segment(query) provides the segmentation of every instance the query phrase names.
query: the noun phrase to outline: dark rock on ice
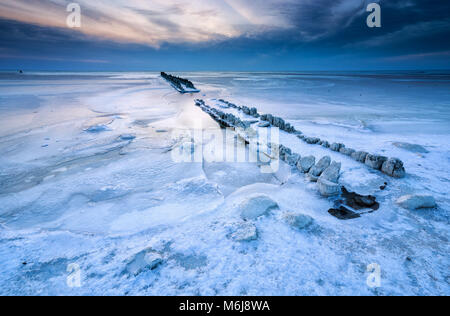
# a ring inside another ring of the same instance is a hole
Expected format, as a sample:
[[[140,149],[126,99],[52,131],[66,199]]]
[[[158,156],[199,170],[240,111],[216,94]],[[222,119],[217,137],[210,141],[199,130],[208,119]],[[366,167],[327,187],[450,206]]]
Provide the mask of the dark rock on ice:
[[[341,220],[346,220],[355,219],[360,217],[360,215],[350,210],[343,206],[340,206],[339,209],[331,209],[327,212],[331,215]]]
[[[375,197],[370,195],[364,196],[354,192],[350,192],[344,187],[342,187],[342,196],[345,200],[346,205],[351,207],[356,210],[362,210],[360,209],[370,208],[373,210],[378,210],[380,206]]]

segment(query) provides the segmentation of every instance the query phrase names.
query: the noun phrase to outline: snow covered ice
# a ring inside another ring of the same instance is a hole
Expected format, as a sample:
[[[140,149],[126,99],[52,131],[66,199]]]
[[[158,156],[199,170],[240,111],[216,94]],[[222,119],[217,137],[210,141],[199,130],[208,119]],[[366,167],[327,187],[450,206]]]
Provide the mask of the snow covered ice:
[[[156,73],[32,73],[24,75],[0,73],[0,295],[409,295],[450,295],[449,221],[450,199],[450,75],[434,73],[220,73],[179,73],[196,84],[200,94],[180,94]],[[335,200],[323,198],[307,176],[284,164],[276,174],[261,173],[257,163],[203,162],[175,162],[171,152],[179,147],[188,152],[197,146],[189,138],[174,138],[176,130],[213,129],[219,126],[193,102],[198,97],[219,108],[221,99],[279,116],[310,137],[317,137],[373,153],[401,159],[405,164],[406,178],[395,179],[373,170],[349,157],[322,147],[299,141],[294,135],[280,134],[280,141],[303,157],[313,155],[318,160],[326,156],[341,164],[340,183],[353,192],[375,195],[380,204],[379,210],[348,221],[341,221],[327,213]],[[263,216],[248,220],[242,219],[240,207],[252,196],[266,196],[278,206]],[[408,210],[395,203],[402,196],[415,194],[432,195],[438,206],[430,209]],[[381,267],[381,287],[374,288],[367,285],[367,266],[374,263]],[[78,265],[81,276],[81,287],[67,286],[70,264]],[[286,213],[308,221],[307,229],[297,229],[286,220]]]

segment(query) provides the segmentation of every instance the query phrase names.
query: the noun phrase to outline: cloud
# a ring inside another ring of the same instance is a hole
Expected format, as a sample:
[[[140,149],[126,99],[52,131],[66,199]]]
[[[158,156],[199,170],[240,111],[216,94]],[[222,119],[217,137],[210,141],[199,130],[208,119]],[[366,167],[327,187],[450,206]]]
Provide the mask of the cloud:
[[[361,15],[367,1],[361,0],[266,0],[262,1],[248,0],[179,0],[175,1],[159,0],[95,0],[77,0],[82,10],[82,28],[71,30],[96,38],[125,42],[144,44],[157,47],[164,43],[198,43],[245,37],[255,37],[271,32],[288,31],[295,32],[295,37],[302,40],[314,40],[331,34],[349,25],[355,17]],[[66,7],[69,1],[65,0],[2,0],[0,4],[0,18],[48,27],[67,28],[66,23],[67,14]]]

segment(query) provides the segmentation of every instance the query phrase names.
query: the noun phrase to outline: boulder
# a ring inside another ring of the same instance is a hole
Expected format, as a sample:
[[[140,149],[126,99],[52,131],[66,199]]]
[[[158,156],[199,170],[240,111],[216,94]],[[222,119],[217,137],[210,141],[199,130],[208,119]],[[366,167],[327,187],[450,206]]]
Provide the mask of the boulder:
[[[253,223],[249,222],[243,222],[236,224],[233,228],[233,232],[228,237],[234,241],[241,242],[247,242],[251,241],[256,240],[258,236],[256,227]]]
[[[320,142],[320,138],[314,137],[308,137],[304,139],[306,143],[307,142],[309,144],[316,144]]]
[[[331,209],[327,212],[331,215],[341,220],[348,220],[358,218],[361,216],[359,214],[352,211],[341,205],[339,209]]]
[[[341,163],[338,163],[333,161],[329,167],[324,170],[320,177],[320,179],[323,179],[334,183],[338,183],[341,167]]]
[[[324,156],[324,157],[320,159],[318,163],[311,167],[308,174],[309,175],[311,180],[315,182],[325,169],[329,167],[331,162],[331,158],[328,156]]]
[[[325,197],[336,196],[334,195],[339,195],[341,191],[341,188],[339,184],[329,181],[325,179],[319,178],[317,182],[320,194]]]
[[[351,207],[356,210],[361,210],[366,208],[370,208],[373,210],[378,210],[380,205],[379,204],[376,200],[376,197],[375,197],[371,195],[363,195],[353,192],[348,191],[344,186],[342,189],[342,196],[345,200],[345,204],[350,207]]]
[[[321,141],[319,144],[324,147],[327,148],[331,147],[330,146],[329,142],[327,141]]]
[[[437,206],[434,197],[429,195],[406,195],[399,198],[396,203],[400,206],[406,209],[412,210],[424,208],[433,208]]]
[[[311,168],[315,163],[315,157],[313,156],[305,156],[307,157],[302,157],[299,161],[297,165],[297,168],[304,173],[308,173]]]
[[[363,151],[359,151],[352,153],[351,156],[354,160],[364,163],[367,157],[368,153]]]
[[[157,268],[163,261],[163,260],[160,254],[156,252],[151,249],[146,249],[134,255],[134,256],[127,264],[125,270],[128,274],[136,276],[146,270],[153,270]]]
[[[400,159],[394,158],[390,158],[382,164],[382,169],[381,167],[382,172],[392,177],[398,178],[402,178],[404,177],[406,172],[404,168],[403,163]]]
[[[344,144],[340,143],[333,143],[330,145],[330,149],[334,151],[339,152],[341,148],[344,148],[345,146]]]
[[[369,154],[368,154],[365,161],[365,164],[370,167],[377,170],[380,170],[384,162],[388,160],[388,158],[387,157]]]
[[[344,147],[340,149],[339,152],[345,155],[350,156],[357,151],[353,150],[355,149],[349,148]]]
[[[261,216],[266,215],[272,210],[278,208],[278,204],[274,201],[268,196],[263,194],[255,194],[248,197],[243,201],[239,204],[238,209],[239,208],[241,214],[241,218],[245,220],[250,220],[255,219]]]
[[[292,166],[296,166],[299,161],[301,157],[299,154],[295,153],[294,153],[288,157],[287,162],[288,164]]]
[[[309,216],[302,214],[290,212],[285,212],[282,217],[285,222],[294,228],[299,229],[303,229],[307,228],[313,224],[314,220]]]

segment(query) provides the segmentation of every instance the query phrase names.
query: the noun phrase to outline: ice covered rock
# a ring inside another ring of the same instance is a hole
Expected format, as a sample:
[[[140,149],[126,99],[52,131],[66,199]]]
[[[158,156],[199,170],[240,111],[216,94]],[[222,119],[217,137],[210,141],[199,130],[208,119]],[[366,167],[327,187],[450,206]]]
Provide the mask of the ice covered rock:
[[[299,161],[297,165],[297,168],[304,173],[307,173],[315,163],[315,157],[313,156],[305,156],[307,157],[302,157]]]
[[[292,166],[296,166],[299,161],[301,158],[300,154],[294,153],[288,157],[287,162],[288,164]]]
[[[98,125],[91,126],[86,129],[85,128],[85,132],[92,133],[99,133],[112,130],[108,127],[108,126],[100,124]]]
[[[309,144],[316,144],[320,142],[320,138],[314,137],[308,137],[304,139],[306,143],[307,142]]]
[[[258,127],[265,128],[270,127],[270,123],[266,121],[262,122],[261,121],[258,125]]]
[[[341,191],[341,186],[338,184],[325,179],[319,178],[317,182],[320,194],[325,197],[336,196],[334,195],[339,195]]]
[[[313,218],[307,215],[296,213],[291,212],[287,212],[282,215],[283,220],[291,226],[297,229],[303,229],[307,228],[312,225],[314,221]]]
[[[403,178],[405,175],[405,170],[403,164],[403,162],[399,159],[395,158],[391,158],[386,161],[383,164],[381,169],[383,173],[396,178]]]
[[[345,155],[350,156],[357,151],[353,150],[355,149],[349,148],[344,147],[340,149],[339,152]]]
[[[365,161],[365,164],[370,167],[377,170],[380,170],[384,162],[387,161],[388,158],[383,156],[368,154]]]
[[[121,140],[128,141],[134,140],[136,137],[135,135],[131,134],[124,134],[119,137]]]
[[[331,162],[331,158],[328,156],[324,156],[324,157],[320,159],[318,163],[311,167],[311,168],[308,173],[308,175],[311,181],[315,182],[319,179],[318,178],[322,173],[325,169],[329,167]]]
[[[338,183],[339,176],[341,168],[341,163],[338,163],[333,161],[329,167],[324,170],[319,179],[321,179],[329,181],[334,183]]]
[[[236,224],[232,229],[234,231],[228,237],[234,241],[242,242],[246,242],[254,240],[256,240],[258,236],[256,227],[253,223],[249,222],[244,222]]]
[[[418,195],[406,195],[399,198],[396,202],[398,205],[406,209],[412,210],[424,208],[432,208],[436,207],[436,203],[434,197],[429,195],[420,195],[416,194]]]
[[[357,161],[364,163],[367,157],[368,153],[363,151],[358,151],[351,154],[351,157]]]
[[[250,220],[255,219],[261,216],[266,215],[272,210],[278,208],[278,204],[274,201],[268,196],[263,194],[255,194],[248,197],[243,201],[239,204],[238,208],[240,211],[241,217],[245,220]]]
[[[134,255],[134,256],[127,264],[125,270],[128,274],[136,276],[146,270],[153,270],[157,268],[163,261],[163,259],[161,255],[151,249],[146,249]]]
[[[320,145],[326,148],[329,148],[330,146],[329,142],[327,141],[322,140],[322,141],[319,142]]]
[[[344,144],[340,143],[333,143],[330,145],[330,149],[334,151],[339,152],[341,148],[344,148],[345,146]]]

